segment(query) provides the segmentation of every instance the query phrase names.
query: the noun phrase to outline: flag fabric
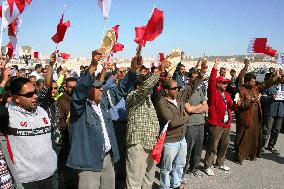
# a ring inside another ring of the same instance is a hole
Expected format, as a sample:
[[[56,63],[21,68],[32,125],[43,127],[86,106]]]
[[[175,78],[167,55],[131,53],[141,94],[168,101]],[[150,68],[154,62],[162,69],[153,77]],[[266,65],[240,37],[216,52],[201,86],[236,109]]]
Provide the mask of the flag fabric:
[[[17,53],[16,52],[18,48],[17,47],[18,34],[19,30],[21,23],[20,25],[21,20],[19,18],[20,17],[16,18],[12,23],[8,25],[8,34],[10,41],[7,46],[8,48],[8,54],[9,58],[14,58]]]
[[[116,42],[118,41],[118,39],[119,25],[116,25],[112,27],[112,29],[115,33],[115,41],[110,53],[110,56],[113,56],[113,54],[119,51],[122,51],[124,49],[124,45],[120,43]]]
[[[251,40],[249,45],[248,48],[247,52],[250,53],[264,53],[266,52],[266,48],[267,38],[255,38]]]
[[[277,64],[284,64],[284,52],[280,53],[278,53],[278,57]]]
[[[39,52],[38,51],[34,51],[34,59],[38,59],[39,57]]]
[[[7,54],[7,55],[11,60],[13,58],[14,48],[11,42],[9,42],[6,46],[8,51]]]
[[[152,15],[148,21],[148,22],[146,26],[135,27],[135,34],[136,36],[134,41],[139,45],[141,46],[145,46],[147,41],[152,41],[162,33],[163,29],[164,16],[163,11],[160,10],[156,8],[154,8]]]
[[[168,121],[164,127],[157,142],[154,147],[152,151],[151,152],[151,156],[155,161],[158,165],[160,163],[161,157],[162,152],[164,143],[165,142],[167,127],[168,129],[168,125],[170,121]]]
[[[115,52],[122,51],[124,49],[124,45],[119,43],[115,43],[111,51],[113,53],[117,53]]]
[[[62,16],[58,25],[57,26],[57,33],[51,38],[55,43],[59,43],[63,41],[64,39],[65,34],[68,27],[70,27],[70,22],[69,20],[65,22],[63,22],[64,14],[62,14]]]
[[[272,57],[276,57],[275,56],[277,52],[278,51],[274,49],[270,46],[267,46],[265,50],[265,53],[263,54],[266,54]]]
[[[4,0],[1,9],[1,17],[3,17],[2,20],[2,27],[5,28],[15,20],[18,18],[18,17],[32,1],[33,0]]]
[[[165,59],[164,54],[165,53],[159,53],[159,61],[161,62]]]
[[[108,19],[110,9],[111,5],[111,2],[113,1],[109,0],[98,0],[98,5],[100,8],[103,14],[104,20],[107,21]]]
[[[67,53],[59,53],[60,58],[61,56],[64,60],[68,60],[66,59],[70,58],[71,55]]]

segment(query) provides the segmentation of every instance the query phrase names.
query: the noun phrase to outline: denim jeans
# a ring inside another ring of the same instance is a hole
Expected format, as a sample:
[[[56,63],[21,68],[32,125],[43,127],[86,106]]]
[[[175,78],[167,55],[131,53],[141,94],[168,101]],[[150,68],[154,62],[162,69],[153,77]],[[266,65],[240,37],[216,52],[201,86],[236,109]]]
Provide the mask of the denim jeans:
[[[163,147],[163,157],[161,162],[160,177],[160,189],[169,189],[170,187],[175,188],[180,186],[181,184],[183,172],[184,167],[186,163],[187,145],[185,138],[184,137],[181,141],[170,143],[165,143]]]

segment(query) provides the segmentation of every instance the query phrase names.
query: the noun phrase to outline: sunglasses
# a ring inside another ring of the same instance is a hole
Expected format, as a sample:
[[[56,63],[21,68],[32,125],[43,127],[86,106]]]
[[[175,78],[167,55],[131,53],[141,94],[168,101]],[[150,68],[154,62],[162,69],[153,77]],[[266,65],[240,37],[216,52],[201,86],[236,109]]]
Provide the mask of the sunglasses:
[[[0,60],[6,60],[6,58],[1,57]]]
[[[34,92],[30,92],[25,94],[15,94],[18,96],[22,96],[27,98],[31,98],[38,93],[36,91],[32,91]]]
[[[170,90],[179,90],[179,87],[177,85],[176,87],[168,88]]]

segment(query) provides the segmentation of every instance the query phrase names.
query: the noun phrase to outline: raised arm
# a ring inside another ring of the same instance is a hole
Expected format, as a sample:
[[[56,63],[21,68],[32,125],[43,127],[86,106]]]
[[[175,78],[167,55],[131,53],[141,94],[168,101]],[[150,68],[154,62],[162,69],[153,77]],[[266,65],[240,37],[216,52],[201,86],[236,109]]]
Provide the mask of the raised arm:
[[[56,56],[54,52],[50,57],[50,59],[49,66],[48,66],[45,80],[45,84],[47,87],[51,87],[53,78],[53,67],[56,61]]]
[[[244,66],[242,70],[240,72],[238,76],[240,85],[243,85],[244,84],[244,80],[245,74],[246,74],[250,63],[249,59],[245,58],[247,59],[244,59]]]
[[[71,114],[73,115],[80,116],[83,111],[86,103],[87,97],[88,99],[90,89],[95,79],[95,72],[97,69],[98,62],[102,57],[100,50],[97,50],[92,52],[92,61],[89,67],[85,73],[83,74],[78,83],[72,94],[71,109]]]

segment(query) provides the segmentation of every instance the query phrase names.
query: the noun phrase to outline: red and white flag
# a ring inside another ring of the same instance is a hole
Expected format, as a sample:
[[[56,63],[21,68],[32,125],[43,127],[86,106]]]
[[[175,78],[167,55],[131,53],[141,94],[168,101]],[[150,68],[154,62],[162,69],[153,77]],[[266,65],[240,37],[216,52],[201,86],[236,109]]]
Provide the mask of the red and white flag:
[[[265,51],[264,55],[265,54],[266,54],[272,57],[276,57],[275,56],[277,52],[278,51],[272,48],[272,47],[267,45]]]
[[[98,5],[100,8],[103,14],[104,20],[107,21],[108,19],[110,9],[111,5],[111,2],[113,1],[109,0],[98,0]]]
[[[57,26],[57,33],[51,38],[55,43],[59,43],[63,41],[64,39],[65,34],[68,27],[70,27],[70,22],[69,20],[65,22],[63,22],[64,17],[64,13],[63,13],[59,23]]]
[[[18,17],[25,9],[31,2],[33,0],[3,0],[3,3],[1,9],[2,24],[2,28],[5,28],[15,20],[18,18]]]
[[[118,41],[118,39],[119,25],[116,25],[112,27],[112,30],[114,30],[115,34],[116,37],[115,42],[113,46],[110,54],[111,54],[112,57],[113,55],[113,54],[119,51],[122,51],[124,49],[124,45],[120,43],[116,42]]]
[[[160,163],[161,157],[162,152],[164,143],[165,142],[167,127],[168,129],[168,125],[170,121],[168,121],[164,127],[157,142],[154,147],[152,151],[151,152],[151,156],[155,161],[158,165]]]
[[[267,38],[255,38],[251,40],[250,39],[250,43],[247,50],[248,53],[265,53],[266,51]]]
[[[160,10],[156,8],[154,8],[153,12],[146,26],[135,27],[135,34],[136,36],[134,41],[140,46],[145,46],[146,42],[148,41],[152,41],[162,33],[163,29],[164,16],[163,11]]]
[[[21,26],[21,19],[19,19],[19,16],[17,19],[12,22],[12,23],[8,25],[8,34],[10,41],[8,45],[7,44],[8,50],[8,54],[9,58],[19,58],[14,56],[18,54],[16,53],[18,49],[17,46],[18,35],[20,26]]]

